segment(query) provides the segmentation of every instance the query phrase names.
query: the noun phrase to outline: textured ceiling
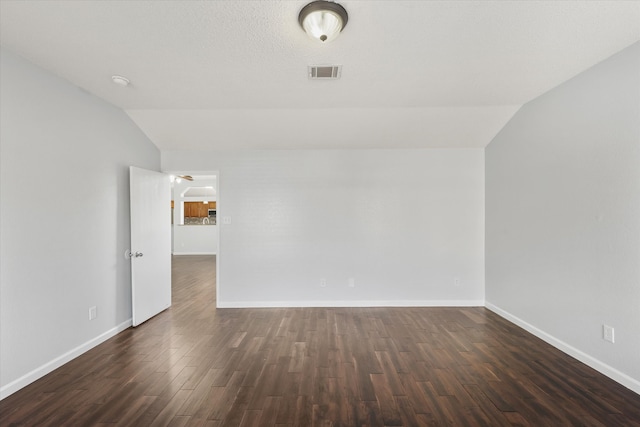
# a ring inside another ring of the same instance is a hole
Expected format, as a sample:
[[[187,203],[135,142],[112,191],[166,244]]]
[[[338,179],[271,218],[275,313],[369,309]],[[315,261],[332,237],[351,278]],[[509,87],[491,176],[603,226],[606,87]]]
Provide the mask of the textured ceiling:
[[[307,38],[297,23],[297,14],[306,1],[26,1],[0,0],[0,41],[3,46],[123,109],[162,150],[199,149],[484,147],[522,105],[640,39],[640,1],[342,1],[350,20],[341,37],[325,45]],[[307,79],[307,65],[341,64],[343,68],[340,80],[322,81]],[[127,89],[113,84],[110,78],[114,73],[128,77],[132,83]]]

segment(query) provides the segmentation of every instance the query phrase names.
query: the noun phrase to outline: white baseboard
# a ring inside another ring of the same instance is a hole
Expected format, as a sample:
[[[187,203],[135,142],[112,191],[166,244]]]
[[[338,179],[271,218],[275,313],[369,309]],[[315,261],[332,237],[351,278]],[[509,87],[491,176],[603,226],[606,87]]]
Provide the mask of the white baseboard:
[[[130,319],[90,340],[37,368],[0,388],[0,400],[5,398],[63,365],[126,329],[132,325],[132,320]]]
[[[216,255],[216,252],[173,252],[172,254],[175,256],[190,255]]]
[[[484,300],[425,300],[421,301],[411,300],[401,300],[379,301],[377,300],[319,301],[223,301],[217,300],[217,308],[277,308],[320,307],[328,308],[339,307],[484,307]]]
[[[486,301],[485,307],[500,316],[521,327],[532,334],[558,349],[571,356],[638,394],[640,394],[640,381],[637,380],[623,373],[595,358],[568,344],[543,331],[506,311]]]

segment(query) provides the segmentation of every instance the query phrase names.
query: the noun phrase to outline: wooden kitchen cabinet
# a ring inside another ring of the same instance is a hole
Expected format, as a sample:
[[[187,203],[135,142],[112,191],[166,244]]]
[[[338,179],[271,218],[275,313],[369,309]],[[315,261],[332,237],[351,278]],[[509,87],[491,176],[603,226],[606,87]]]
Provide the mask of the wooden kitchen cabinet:
[[[191,203],[189,202],[185,202],[184,205],[184,217],[190,217],[191,215]]]
[[[210,202],[206,204],[201,202],[184,202],[184,217],[198,217],[203,218],[208,217],[208,209],[215,209],[216,202]]]

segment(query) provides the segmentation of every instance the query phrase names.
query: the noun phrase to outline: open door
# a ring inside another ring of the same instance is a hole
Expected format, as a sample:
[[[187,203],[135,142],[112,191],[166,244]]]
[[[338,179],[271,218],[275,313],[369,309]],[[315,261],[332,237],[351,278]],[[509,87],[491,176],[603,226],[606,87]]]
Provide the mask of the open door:
[[[133,326],[137,326],[169,307],[171,303],[171,222],[170,213],[171,190],[169,176],[158,172],[150,171],[130,166],[130,200],[131,222],[131,249],[130,253],[132,277],[132,320]]]

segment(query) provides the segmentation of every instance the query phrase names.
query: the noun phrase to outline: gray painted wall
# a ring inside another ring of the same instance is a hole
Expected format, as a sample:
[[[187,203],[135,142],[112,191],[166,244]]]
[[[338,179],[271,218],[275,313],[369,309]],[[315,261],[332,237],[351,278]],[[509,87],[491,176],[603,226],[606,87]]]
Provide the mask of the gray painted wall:
[[[486,297],[487,305],[640,393],[640,42],[624,50],[524,106],[486,148]],[[615,327],[615,345],[602,340],[603,323]]]
[[[0,221],[1,244],[0,249],[0,392],[3,397],[127,325],[131,317],[130,265],[123,255],[130,241],[128,165],[159,170],[160,153],[124,112],[6,51],[0,54],[0,192],[1,196]],[[88,308],[96,305],[98,318],[88,321]]]
[[[484,149],[433,149],[427,150],[292,150],[217,152],[162,152],[162,166],[165,171],[219,171],[218,222],[220,243],[219,258],[218,306],[225,306],[484,305]],[[349,287],[349,278],[355,279],[355,287]],[[231,224],[224,224],[224,217],[231,217]],[[326,287],[319,286],[322,278],[326,279]]]

